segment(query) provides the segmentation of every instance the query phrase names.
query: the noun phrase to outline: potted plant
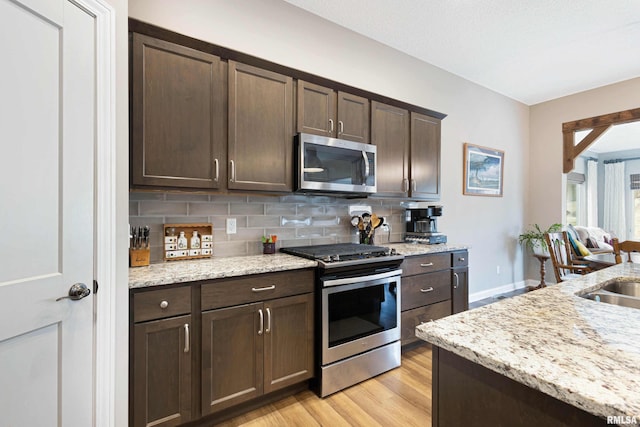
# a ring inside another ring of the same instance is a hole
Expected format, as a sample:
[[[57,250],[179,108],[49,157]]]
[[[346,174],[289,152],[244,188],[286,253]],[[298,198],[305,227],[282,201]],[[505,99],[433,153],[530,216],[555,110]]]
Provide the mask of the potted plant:
[[[555,223],[545,230],[542,230],[538,224],[533,224],[533,227],[527,230],[523,233],[519,235],[519,243],[525,243],[525,246],[529,248],[534,254],[543,255],[548,255],[549,251],[544,237],[546,233],[551,233],[560,231],[562,227],[560,223]]]

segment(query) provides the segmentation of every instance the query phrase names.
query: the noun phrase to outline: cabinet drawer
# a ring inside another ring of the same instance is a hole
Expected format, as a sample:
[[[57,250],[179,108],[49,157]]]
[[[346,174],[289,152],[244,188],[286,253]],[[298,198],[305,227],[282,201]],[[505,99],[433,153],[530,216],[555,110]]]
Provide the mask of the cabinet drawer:
[[[468,266],[468,252],[466,251],[458,251],[452,253],[452,263],[453,267],[463,267]]]
[[[445,253],[441,253],[409,257],[405,259],[401,267],[403,271],[403,276],[415,275],[416,274],[426,273],[451,268],[451,253],[447,252]]]
[[[415,335],[415,327],[422,323],[448,316],[452,314],[451,300],[447,300],[438,303],[402,312],[401,315],[401,345],[408,344],[419,340]]]
[[[451,275],[450,270],[443,270],[438,272],[411,276],[402,278],[402,288],[401,310],[403,311],[443,301],[451,298]]]
[[[216,280],[203,285],[201,289],[201,297],[202,311],[206,310],[261,301],[288,296],[312,292],[314,288],[314,274],[313,270],[283,272],[262,274],[258,275]]]
[[[187,314],[191,312],[191,287],[163,289],[146,292],[133,293],[133,312],[134,322],[139,322],[170,317],[182,314]]]

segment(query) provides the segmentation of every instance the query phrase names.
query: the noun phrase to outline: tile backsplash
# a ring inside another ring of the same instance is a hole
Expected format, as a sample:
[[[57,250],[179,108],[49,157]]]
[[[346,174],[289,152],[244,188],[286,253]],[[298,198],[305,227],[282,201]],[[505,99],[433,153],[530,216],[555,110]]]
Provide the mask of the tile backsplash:
[[[240,195],[216,195],[163,192],[147,192],[131,191],[129,201],[129,215],[130,225],[135,227],[147,225],[151,227],[150,242],[152,263],[163,262],[163,223],[211,223],[213,227],[213,256],[221,257],[262,254],[261,236],[266,235],[278,235],[277,247],[350,242],[357,242],[356,229],[350,224],[349,205],[370,205],[374,214],[384,217],[390,228],[388,233],[378,229],[375,236],[375,245],[401,241],[404,227],[404,209],[397,200],[367,199],[347,199],[325,196],[288,195],[284,196]],[[226,234],[226,218],[236,218],[237,227],[236,234]]]

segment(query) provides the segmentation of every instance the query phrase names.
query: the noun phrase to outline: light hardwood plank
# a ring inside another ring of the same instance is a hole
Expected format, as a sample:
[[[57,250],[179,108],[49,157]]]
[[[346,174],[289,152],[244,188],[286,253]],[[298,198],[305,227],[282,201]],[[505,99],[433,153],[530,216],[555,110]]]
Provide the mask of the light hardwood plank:
[[[372,427],[379,426],[431,426],[431,346],[423,345],[402,353],[402,367],[388,372],[322,399],[311,391],[307,390],[239,416],[217,425],[226,427],[315,426],[339,427],[354,426]]]

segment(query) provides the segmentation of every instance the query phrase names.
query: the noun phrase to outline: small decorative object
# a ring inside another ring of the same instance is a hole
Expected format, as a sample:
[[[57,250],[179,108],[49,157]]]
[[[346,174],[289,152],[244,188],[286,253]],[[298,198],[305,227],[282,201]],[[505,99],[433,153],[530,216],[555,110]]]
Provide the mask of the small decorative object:
[[[199,249],[200,247],[200,238],[198,237],[198,233],[197,231],[193,231],[191,239],[191,243],[190,248],[193,249]]]
[[[181,230],[177,241],[177,246],[179,250],[186,249],[187,249],[188,245],[187,240],[185,236],[185,232]]]
[[[263,249],[263,254],[274,254],[275,252],[275,248],[277,239],[277,235],[273,235],[269,236],[264,236],[262,237]]]
[[[494,196],[499,197],[503,197],[504,155],[504,151],[465,143],[464,146],[464,168],[463,191],[464,195]]]
[[[555,223],[545,230],[542,230],[538,224],[533,224],[533,228],[527,230],[518,237],[520,244],[524,243],[526,247],[530,249],[532,253],[540,255],[549,255],[549,251],[544,237],[546,233],[551,233],[560,231],[562,227],[560,223]]]

